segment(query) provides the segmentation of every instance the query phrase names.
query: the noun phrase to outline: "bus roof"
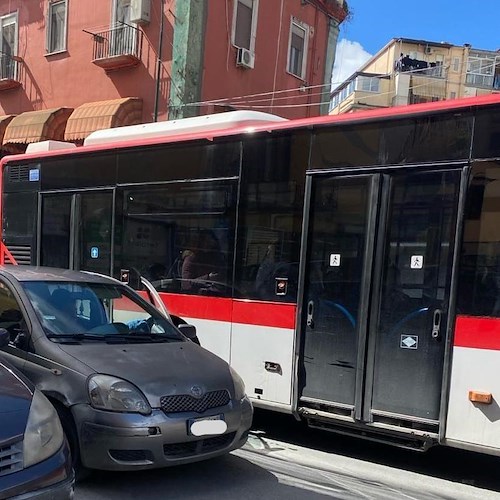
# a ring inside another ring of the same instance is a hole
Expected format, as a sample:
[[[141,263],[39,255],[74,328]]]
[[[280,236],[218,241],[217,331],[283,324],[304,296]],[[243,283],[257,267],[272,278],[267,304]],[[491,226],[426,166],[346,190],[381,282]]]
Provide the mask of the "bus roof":
[[[84,141],[85,146],[127,141],[139,139],[164,138],[174,136],[178,136],[184,133],[203,133],[229,129],[237,127],[253,127],[273,122],[289,121],[284,118],[267,113],[241,110],[193,117],[175,120],[104,129],[93,132]]]
[[[395,118],[415,117],[420,115],[433,114],[454,110],[458,111],[483,107],[489,105],[500,104],[500,94],[491,94],[483,96],[458,99],[377,109],[337,115],[329,115],[311,118],[306,118],[291,120],[280,119],[276,120],[268,119],[256,124],[256,120],[248,121],[241,120],[237,125],[227,126],[219,126],[215,128],[205,127],[199,127],[194,131],[182,126],[177,128],[177,134],[172,125],[170,133],[155,135],[148,137],[133,137],[129,135],[123,140],[110,137],[109,142],[99,142],[95,144],[88,144],[78,148],[19,154],[4,157],[1,161],[2,165],[14,161],[26,161],[50,157],[71,156],[93,152],[117,150],[134,147],[201,140],[207,140],[211,141],[218,138],[235,136],[261,132],[276,132],[289,130],[309,128],[364,122],[370,122]],[[95,137],[101,136],[95,131]],[[103,130],[103,135],[110,132]],[[119,128],[110,130],[116,130],[118,135]],[[182,120],[177,120],[178,125]]]

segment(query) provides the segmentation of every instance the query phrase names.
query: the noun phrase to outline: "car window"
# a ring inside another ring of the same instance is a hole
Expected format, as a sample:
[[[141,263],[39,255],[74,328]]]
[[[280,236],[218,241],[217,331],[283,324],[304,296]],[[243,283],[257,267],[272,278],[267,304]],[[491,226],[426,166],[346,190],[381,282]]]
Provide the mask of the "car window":
[[[174,326],[155,309],[142,301],[137,295],[121,285],[112,285],[77,282],[44,282],[24,282],[23,285],[46,334],[51,337],[59,335],[77,334],[91,334],[96,337],[114,335],[136,335],[163,336],[173,340],[183,340],[182,336]]]
[[[10,289],[4,282],[0,280],[0,328],[4,328],[9,331],[11,341],[15,342],[19,334],[26,331],[26,325],[24,321],[22,312],[17,300]]]

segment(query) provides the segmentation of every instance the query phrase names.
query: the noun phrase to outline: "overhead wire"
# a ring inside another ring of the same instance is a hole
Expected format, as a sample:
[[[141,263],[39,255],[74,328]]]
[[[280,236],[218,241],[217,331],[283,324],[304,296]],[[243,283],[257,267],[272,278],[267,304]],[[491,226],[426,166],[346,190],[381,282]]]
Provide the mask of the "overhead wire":
[[[311,97],[319,95],[323,95],[323,92],[309,93],[302,95],[287,95],[280,97],[276,97],[277,95],[286,94],[299,91],[306,92],[310,90],[323,88],[331,85],[335,85],[336,81],[331,84],[322,84],[296,87],[296,88],[250,94],[189,103],[184,104],[183,106],[200,106],[210,104],[221,104],[236,108],[266,108],[275,107],[279,108],[302,107],[307,107],[330,103],[332,99],[308,104],[304,103],[300,104],[263,104],[259,105],[255,103],[264,103],[268,101],[296,100],[303,99],[307,96]],[[434,76],[425,74],[430,68],[423,68],[402,72],[405,74],[428,77],[433,78]],[[385,95],[394,94],[393,90],[381,93],[377,92],[372,95],[357,98],[363,101]],[[492,69],[497,66],[493,61],[490,65],[482,66],[482,70]],[[393,76],[392,74],[376,76],[364,75],[369,78],[380,78]],[[337,87],[334,92],[331,93],[331,97],[341,92],[345,86],[341,88]],[[429,85],[427,83],[411,86],[412,90]],[[480,73],[484,76],[494,76],[493,73],[489,74]],[[464,60],[461,64],[468,64]],[[340,83],[348,83],[349,80]]]

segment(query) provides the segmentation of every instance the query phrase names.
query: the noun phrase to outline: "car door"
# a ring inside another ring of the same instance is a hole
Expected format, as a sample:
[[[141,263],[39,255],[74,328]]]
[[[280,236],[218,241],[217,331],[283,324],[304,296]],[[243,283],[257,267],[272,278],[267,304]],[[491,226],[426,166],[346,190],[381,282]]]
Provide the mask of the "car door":
[[[10,334],[10,343],[2,349],[2,355],[14,366],[23,372],[27,352],[30,346],[31,338],[31,324],[24,307],[11,283],[2,277],[0,277],[0,328],[5,328]]]

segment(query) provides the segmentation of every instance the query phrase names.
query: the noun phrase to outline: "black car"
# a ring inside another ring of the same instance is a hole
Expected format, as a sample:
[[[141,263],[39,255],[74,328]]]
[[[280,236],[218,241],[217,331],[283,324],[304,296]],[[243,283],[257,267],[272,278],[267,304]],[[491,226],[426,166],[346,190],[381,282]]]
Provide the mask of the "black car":
[[[12,367],[0,359],[0,499],[20,499],[59,500],[73,498],[74,481],[69,450],[57,413],[46,397]],[[0,329],[0,348],[8,343],[9,333],[4,329]]]

